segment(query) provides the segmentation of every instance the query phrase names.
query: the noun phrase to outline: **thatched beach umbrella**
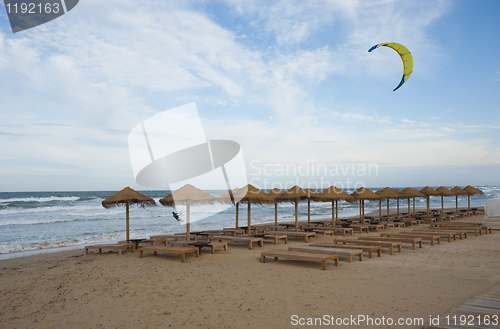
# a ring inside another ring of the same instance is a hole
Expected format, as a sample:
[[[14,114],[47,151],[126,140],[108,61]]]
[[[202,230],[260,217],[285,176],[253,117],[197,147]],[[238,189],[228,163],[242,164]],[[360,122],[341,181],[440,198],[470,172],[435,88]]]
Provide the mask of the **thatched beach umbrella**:
[[[382,198],[386,199],[387,207],[387,220],[389,220],[389,199],[398,199],[400,196],[400,194],[391,188],[389,187],[385,187],[384,189],[376,191],[375,193],[381,197],[379,204],[379,215],[381,218],[380,210],[381,206],[380,205]]]
[[[283,193],[284,193],[283,191],[277,188],[273,188],[272,190],[267,193],[266,194],[273,199],[275,199],[279,196]],[[274,205],[275,203],[275,225],[278,225],[277,220],[278,219],[277,212],[277,208],[278,202],[275,200]]]
[[[408,201],[408,217],[410,218],[411,211],[410,208],[410,198],[413,198],[413,211],[415,214],[415,198],[418,197],[425,197],[424,194],[423,194],[419,191],[410,187],[406,187],[402,192],[403,196],[407,197]]]
[[[158,201],[164,206],[175,207],[176,204],[186,204],[186,238],[189,243],[190,237],[190,205],[200,205],[213,204],[217,202],[217,198],[187,183],[186,185],[171,193]]]
[[[278,201],[276,202],[294,202],[295,204],[295,228],[297,232],[298,230],[298,203],[300,200],[307,199],[309,194],[308,192],[298,186],[295,186],[284,192],[274,200]]]
[[[247,185],[247,186],[238,190],[234,194],[236,199],[241,200],[238,202],[246,202],[248,205],[248,229],[247,231],[249,236],[251,233],[251,204],[270,204],[275,203],[275,200],[266,194],[250,184]]]
[[[476,188],[472,186],[468,185],[463,190],[467,193],[468,197],[468,208],[470,211],[470,196],[473,195],[480,194],[484,194],[484,192],[479,189]]]
[[[360,200],[360,220],[361,218],[363,224],[365,223],[364,210],[364,200],[380,200],[381,197],[375,193],[368,189],[364,187],[362,187],[355,191],[355,192],[351,193],[351,196],[358,200]]]
[[[436,189],[436,194],[441,196],[442,209],[441,214],[445,213],[444,212],[444,196],[447,196],[452,195],[452,194],[449,189],[443,186],[442,186]]]
[[[461,195],[465,195],[468,193],[461,188],[457,186],[456,186],[451,189],[450,188],[450,192],[454,195],[455,195],[456,199],[456,212],[458,212],[458,196]]]
[[[430,196],[433,196],[438,195],[438,191],[437,193],[436,190],[428,186],[426,186],[419,191],[426,196],[427,202],[427,216],[431,215],[430,214]]]
[[[312,196],[313,201],[323,201],[321,202],[332,201],[332,226],[335,226],[336,221],[338,221],[338,200],[344,200],[350,202],[354,202],[357,200],[351,196],[338,188],[334,186],[332,186],[320,192],[319,192]]]
[[[106,199],[102,202],[102,206],[106,208],[110,208],[115,207],[122,205],[126,205],[126,240],[130,240],[129,233],[129,206],[132,204],[138,204],[142,206],[147,205],[156,205],[155,201],[152,199],[128,187],[127,187]]]

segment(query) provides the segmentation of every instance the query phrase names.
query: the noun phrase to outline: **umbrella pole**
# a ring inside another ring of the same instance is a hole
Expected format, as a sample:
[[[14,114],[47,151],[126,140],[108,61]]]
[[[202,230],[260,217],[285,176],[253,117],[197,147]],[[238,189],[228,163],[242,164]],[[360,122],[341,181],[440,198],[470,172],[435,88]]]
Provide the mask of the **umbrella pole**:
[[[278,217],[277,214],[277,201],[275,204],[275,225],[277,226],[278,225],[277,218]]]
[[[442,210],[441,215],[443,215],[444,211],[444,197],[445,196],[441,195],[442,206]]]
[[[389,221],[389,198],[386,199],[387,203],[387,221]]]
[[[364,199],[361,200],[362,208],[362,223],[365,224],[365,220],[364,207]]]
[[[382,204],[381,199],[379,199],[379,218],[381,218],[381,214],[382,212],[381,208]]]
[[[397,216],[399,216],[399,197],[397,200]]]
[[[237,229],[239,225],[238,224],[239,208],[239,203],[236,203],[236,226],[235,228]]]
[[[458,212],[458,195],[456,195],[456,212]]]
[[[299,199],[297,198],[295,201],[295,228],[297,232],[298,230],[298,203]]]
[[[415,200],[416,200],[414,196],[413,198],[413,214],[415,214],[416,213],[415,208]]]
[[[335,210],[336,208],[335,212],[336,210],[336,222],[338,222],[338,200],[335,200],[336,205]]]
[[[361,198],[359,201],[359,219],[362,220],[362,216],[361,205]]]
[[[334,200],[332,200],[332,227],[336,226],[335,225],[335,213]]]
[[[127,201],[126,204],[126,239],[128,243],[129,237],[129,201]]]
[[[308,199],[308,223],[310,223],[310,199]]]
[[[468,210],[470,210],[470,195],[468,195]]]
[[[248,200],[248,236],[252,235],[251,234],[251,211],[250,200]]]
[[[186,213],[187,218],[186,227],[186,238],[188,244],[190,240],[190,204],[188,200],[186,207]]]
[[[408,198],[408,217],[410,220],[411,216],[411,211],[410,202],[410,198]]]
[[[430,197],[431,196],[427,195],[427,215],[429,218],[430,214]]]

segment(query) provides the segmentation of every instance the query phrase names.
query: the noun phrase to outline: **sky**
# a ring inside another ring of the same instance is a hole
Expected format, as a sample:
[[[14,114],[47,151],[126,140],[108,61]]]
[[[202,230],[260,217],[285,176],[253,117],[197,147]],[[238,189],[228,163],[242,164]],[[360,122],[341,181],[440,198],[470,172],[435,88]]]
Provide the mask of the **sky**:
[[[133,128],[145,120],[164,111],[194,102],[201,118],[206,138],[231,140],[239,143],[245,161],[248,181],[260,188],[286,188],[296,185],[318,187],[377,187],[495,185],[500,184],[500,45],[498,41],[500,0],[365,1],[321,0],[312,1],[222,0],[217,1],[81,0],[74,9],[53,21],[22,32],[12,33],[4,6],[0,10],[0,191],[44,191],[119,190],[126,186],[141,190],[150,189],[136,183],[129,154],[128,135]],[[403,68],[401,58],[394,50],[384,47],[368,52],[372,46],[384,42],[395,42],[405,45],[411,52],[414,61],[413,74],[399,90],[393,91],[401,79]]]

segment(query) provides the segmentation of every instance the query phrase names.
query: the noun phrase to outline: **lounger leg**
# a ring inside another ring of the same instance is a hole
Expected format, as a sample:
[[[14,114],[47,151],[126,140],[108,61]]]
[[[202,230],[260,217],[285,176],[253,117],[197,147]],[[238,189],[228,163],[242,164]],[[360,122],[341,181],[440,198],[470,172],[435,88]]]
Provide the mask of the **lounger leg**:
[[[88,256],[88,248],[85,248],[85,252]]]
[[[416,248],[416,243],[414,242],[412,242],[412,247],[414,251]]]
[[[214,254],[215,245],[214,247],[212,244],[211,249],[211,253]]]
[[[137,251],[136,250],[135,245],[133,246],[132,247],[133,252]]]
[[[154,253],[155,257],[157,254],[157,252],[155,250]]]
[[[305,241],[307,244],[308,240],[308,237],[306,235],[305,237]]]
[[[143,250],[140,250],[140,258],[144,257],[143,256]]]
[[[121,255],[122,253],[122,249],[120,248],[118,248],[118,254]]]
[[[391,246],[389,247],[390,253],[390,255],[393,255],[393,246]]]
[[[184,262],[185,262],[185,254],[183,253],[181,253],[181,261]]]
[[[278,240],[275,236],[274,240],[274,244],[277,245],[278,241]]]
[[[372,258],[372,250],[370,250],[368,252],[369,254],[369,258]]]
[[[200,253],[198,249],[196,252],[196,256],[199,257]]]
[[[381,248],[377,250],[378,256],[379,257],[381,257]]]
[[[99,249],[99,253],[102,253],[102,249]]]
[[[265,256],[262,256],[261,254],[261,263],[265,263]]]
[[[278,257],[274,257],[275,261],[278,261]]]
[[[263,247],[263,240],[259,241],[260,248],[261,247]],[[277,244],[277,243],[276,242],[276,244]]]
[[[398,251],[401,252],[402,252],[402,245],[400,245],[402,244],[398,245]]]
[[[325,270],[326,270],[326,261],[322,261],[322,269]]]
[[[252,250],[252,242],[249,242],[249,249]]]
[[[348,255],[348,262],[352,262],[352,255]]]
[[[363,261],[363,253],[359,254],[359,260],[362,261]]]

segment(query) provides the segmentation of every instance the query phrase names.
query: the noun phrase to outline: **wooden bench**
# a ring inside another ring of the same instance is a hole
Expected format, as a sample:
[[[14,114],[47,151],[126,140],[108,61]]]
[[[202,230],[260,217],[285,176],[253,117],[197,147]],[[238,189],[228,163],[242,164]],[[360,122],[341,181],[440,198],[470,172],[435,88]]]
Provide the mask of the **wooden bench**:
[[[261,262],[265,264],[265,257],[273,257],[276,261],[280,258],[290,259],[295,260],[301,260],[320,261],[322,264],[322,269],[326,271],[326,261],[330,260],[334,261],[335,266],[339,265],[338,255],[332,255],[318,254],[306,252],[301,252],[285,250],[281,250],[277,249],[279,250],[274,250],[268,251],[261,253]]]
[[[424,234],[412,233],[401,231],[402,232],[394,233],[381,233],[380,235],[384,237],[415,237],[422,238],[422,240],[430,240],[430,243],[432,247],[434,244],[434,240],[436,240],[437,244],[440,244],[442,238],[438,235]]]
[[[374,229],[377,233],[379,229],[384,229],[385,227],[385,225],[383,224],[370,224],[367,226],[371,229]]]
[[[251,250],[253,249],[252,243],[257,242],[261,248],[262,246],[263,248],[263,239],[261,238],[252,237],[236,236],[211,236],[208,238],[212,241],[213,240],[217,240],[220,242],[224,241],[233,242],[243,242],[248,243],[250,251]]]
[[[456,240],[456,237],[457,233],[452,231],[446,231],[434,230],[428,229],[430,230],[416,230],[406,231],[411,233],[413,233],[411,232],[418,233],[433,235],[439,235],[442,237],[447,237],[449,243],[450,241],[451,243],[451,239]]]
[[[354,229],[349,227],[346,228],[342,227],[335,227],[332,229],[336,232],[341,232],[344,237],[348,234],[346,233],[350,233],[350,235],[353,235]]]
[[[484,230],[486,234],[490,233],[491,235],[492,231],[492,227],[488,226],[482,225],[482,223],[462,222],[455,222],[451,223],[439,223],[431,224],[431,226],[436,227],[452,227],[456,228],[469,227],[479,227],[483,230]]]
[[[422,248],[422,238],[414,237],[386,237],[382,236],[378,237],[368,236],[366,237],[359,237],[358,239],[366,240],[387,241],[391,241],[405,243],[411,243],[412,245],[412,249],[415,250],[416,248],[416,244],[418,243],[420,248]]]
[[[380,221],[379,223],[380,225],[384,225],[384,228],[395,227],[395,223],[386,221]]]
[[[122,253],[122,249],[127,248],[132,248],[132,251],[135,252],[135,243],[129,243],[127,244],[107,244],[95,245],[85,246],[85,253],[88,254],[89,249],[98,249],[100,254],[101,252],[102,254],[102,249],[116,249],[118,250],[118,254],[121,255]]]
[[[264,235],[263,237],[264,239],[268,239],[273,240],[275,245],[277,245],[279,239],[283,239],[286,245],[288,241],[288,239],[287,235],[274,235],[270,234],[272,235]]]
[[[320,234],[326,235],[328,234],[333,236],[334,234],[334,230],[332,229],[316,229],[311,232],[320,233],[322,233]]]
[[[360,224],[350,224],[350,226],[349,227],[354,229],[355,228],[359,230],[359,233],[362,233],[364,229],[368,234],[369,230],[369,226],[368,225]]]
[[[180,254],[181,256],[181,261],[185,263],[185,254],[195,252],[197,257],[199,257],[199,248],[195,247],[187,247],[167,246],[147,246],[139,249],[140,253],[140,258],[142,258],[144,252],[153,252],[155,256],[158,253],[169,253]]]
[[[242,229],[230,228],[223,228],[223,232],[232,232],[234,236],[235,235],[240,234],[244,234],[245,232],[246,231]]]
[[[309,244],[309,246],[318,247],[338,248],[345,249],[358,250],[362,250],[368,252],[369,259],[370,258],[372,258],[373,251],[377,252],[378,257],[381,257],[381,248],[380,246],[360,245],[347,245],[331,243],[316,243],[314,244]]]
[[[292,247],[287,248],[291,251],[294,251],[314,253],[323,254],[343,256],[347,256],[348,262],[352,262],[352,256],[358,256],[360,261],[364,260],[363,259],[363,250],[335,248],[326,247],[304,246],[298,246]]]
[[[278,231],[280,230],[284,230],[288,227],[287,226],[281,225],[261,224],[263,225],[256,225],[253,227],[258,228],[263,228],[267,230],[274,230]]]
[[[297,238],[298,237],[304,237],[306,243],[308,242],[308,238],[311,237],[316,237],[316,233],[314,232],[307,232],[289,231],[276,231],[272,232],[268,232],[269,235],[287,235],[288,237],[292,236]]]
[[[176,241],[179,239],[187,240],[186,235],[187,234],[175,234],[171,235],[160,235],[150,236],[150,239],[173,239]],[[198,240],[197,239],[197,235],[194,235],[190,234],[190,238],[195,240],[194,241]]]
[[[459,225],[461,226],[447,226],[435,227],[431,227],[428,229],[437,230],[450,230],[455,231],[460,234],[460,238],[462,238],[462,233],[465,232],[465,237],[467,237],[467,232],[471,231],[475,233],[475,236],[482,235],[482,228],[478,226],[463,226]]]
[[[215,242],[211,241],[210,244],[206,245],[209,246],[211,249],[211,253],[214,254],[215,252],[215,248],[219,247],[223,247],[226,252],[227,250],[227,243],[225,242]]]
[[[399,252],[401,252],[402,251],[401,242],[383,241],[369,241],[365,240],[353,239],[338,238],[333,241],[338,244],[340,243],[347,244],[345,243],[352,244],[357,244],[374,245],[384,247],[388,247],[389,249],[390,255],[394,255],[393,254],[394,247],[397,247]]]

